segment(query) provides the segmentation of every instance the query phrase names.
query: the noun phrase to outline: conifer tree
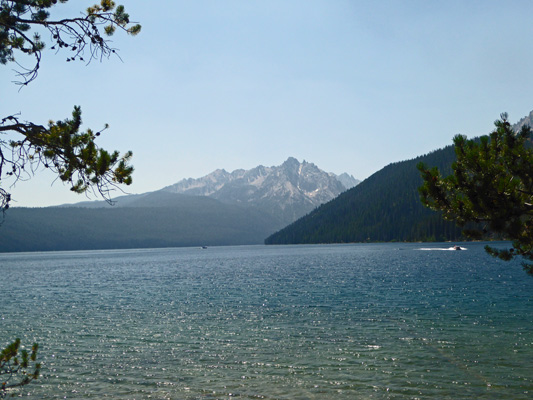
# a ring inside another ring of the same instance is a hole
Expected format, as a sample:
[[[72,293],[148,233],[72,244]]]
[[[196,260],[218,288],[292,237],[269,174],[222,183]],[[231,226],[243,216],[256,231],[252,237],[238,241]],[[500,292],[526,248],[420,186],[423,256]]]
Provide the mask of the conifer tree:
[[[29,178],[40,168],[50,169],[77,194],[92,190],[110,201],[109,192],[120,184],[131,185],[133,168],[130,164],[131,152],[120,155],[118,151],[109,152],[97,146],[94,141],[107,127],[99,131],[88,130],[81,132],[81,108],[75,105],[71,118],[45,125],[24,121],[17,115],[9,115],[0,119],[0,210],[8,209],[12,197],[1,184],[9,177],[16,181]],[[85,13],[73,18],[50,19],[50,11],[55,5],[67,3],[69,0],[0,0],[0,65],[15,65],[19,85],[26,86],[37,78],[46,44],[39,31],[45,31],[49,37],[50,49],[62,54],[67,53],[66,62],[88,62],[115,54],[117,50],[111,46],[108,38],[118,30],[134,35],[140,32],[140,25],[130,23],[130,18],[121,4],[117,6],[113,0],[103,0],[98,4],[88,7]],[[22,66],[29,56],[32,61],[30,66]]]
[[[20,350],[21,341],[18,337],[14,342],[10,344],[0,352],[0,398],[4,398],[10,390],[23,386],[38,378],[40,372],[41,364],[36,362],[38,349],[38,344],[33,344],[30,354],[27,350]]]
[[[523,126],[519,132],[514,132],[508,120],[508,116],[504,113],[495,123],[496,128],[490,135],[468,140],[464,135],[458,135],[453,139],[457,160],[452,166],[453,173],[446,177],[442,177],[437,167],[429,168],[423,164],[418,164],[424,183],[419,190],[423,204],[432,209],[441,211],[446,219],[455,221],[463,227],[470,222],[476,223],[477,228],[465,230],[465,234],[474,239],[481,239],[496,236],[502,238],[512,240],[512,248],[503,250],[486,246],[487,253],[507,261],[519,256],[523,258],[523,266],[528,273],[533,274],[533,149],[530,142],[532,133],[530,126]]]
[[[133,168],[129,163],[132,152],[127,152],[121,156],[118,151],[109,152],[97,146],[94,141],[102,132],[89,129],[81,133],[81,107],[75,106],[71,118],[45,125],[24,121],[17,115],[8,115],[0,119],[0,210],[5,211],[9,206],[11,196],[2,185],[5,178],[12,177],[15,181],[33,176],[36,171],[43,167],[54,171],[62,181],[70,184],[72,192],[82,193],[92,190],[110,201],[109,192],[119,184],[131,185]],[[86,62],[116,54],[116,49],[110,46],[109,37],[119,29],[134,36],[141,31],[140,25],[130,23],[129,16],[122,5],[117,6],[113,0],[103,0],[98,4],[88,7],[85,13],[80,16],[55,20],[50,18],[50,9],[58,4],[64,4],[69,0],[0,0],[0,65],[16,64],[19,85],[26,86],[37,78],[46,45],[38,30],[47,32],[52,50],[68,54],[67,62],[81,61]],[[20,349],[20,338],[16,340],[0,352],[0,397],[5,397],[7,390],[26,385],[39,376],[40,364],[36,362],[38,345],[34,343],[31,353]],[[33,60],[29,68],[22,65],[28,56]]]

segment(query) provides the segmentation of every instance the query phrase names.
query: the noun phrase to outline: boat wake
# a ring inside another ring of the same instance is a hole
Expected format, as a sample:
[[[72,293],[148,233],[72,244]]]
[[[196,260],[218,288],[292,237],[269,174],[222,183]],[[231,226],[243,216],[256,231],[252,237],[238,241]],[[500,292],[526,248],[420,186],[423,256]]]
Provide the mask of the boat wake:
[[[416,250],[427,251],[450,251],[467,250],[467,248],[458,246],[451,246],[453,247],[445,248],[420,248]]]

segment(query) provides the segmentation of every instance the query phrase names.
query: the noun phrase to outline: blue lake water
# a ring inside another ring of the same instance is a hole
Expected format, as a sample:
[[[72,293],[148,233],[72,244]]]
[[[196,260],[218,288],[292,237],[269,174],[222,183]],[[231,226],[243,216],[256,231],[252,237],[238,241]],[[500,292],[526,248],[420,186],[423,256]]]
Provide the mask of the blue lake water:
[[[2,291],[0,298],[0,346],[19,336],[28,346],[35,341],[41,344],[42,378],[22,390],[25,397],[42,399],[352,399],[533,399],[533,281],[517,263],[506,263],[492,258],[483,251],[483,244],[462,243],[466,251],[438,251],[450,244],[373,244],[293,246],[261,246],[71,252],[0,254],[0,272]]]

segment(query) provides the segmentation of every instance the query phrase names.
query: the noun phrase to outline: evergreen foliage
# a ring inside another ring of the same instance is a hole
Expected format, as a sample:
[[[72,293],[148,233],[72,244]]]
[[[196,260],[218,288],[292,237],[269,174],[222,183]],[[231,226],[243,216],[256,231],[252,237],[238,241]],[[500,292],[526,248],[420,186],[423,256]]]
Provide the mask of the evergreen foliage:
[[[109,192],[120,184],[131,185],[133,168],[129,164],[131,152],[120,155],[117,151],[109,152],[96,146],[95,140],[104,130],[81,132],[81,108],[75,105],[71,119],[57,122],[50,121],[47,126],[21,120],[17,115],[10,115],[0,119],[0,153],[0,209],[7,210],[12,197],[2,186],[4,180],[9,179],[13,182],[31,177],[40,168],[51,169],[64,182],[68,183],[74,192],[81,193],[91,190],[110,200]],[[89,61],[117,53],[106,38],[119,29],[135,36],[140,30],[140,24],[132,25],[123,6],[116,6],[113,1],[105,0],[87,9],[86,13],[74,18],[50,19],[50,9],[58,3],[67,3],[68,0],[0,0],[0,64],[14,64],[18,66],[17,75],[19,79],[18,84],[25,86],[36,78],[39,70],[45,43],[38,31],[39,29],[48,31],[52,45],[50,50],[69,51],[67,61]],[[26,55],[34,59],[31,67],[22,67]]]
[[[437,165],[443,170],[451,172],[451,165],[455,157],[453,147],[449,146],[416,159],[390,164],[350,190],[345,192],[333,200],[319,207],[309,214],[266,239],[265,244],[336,243],[362,242],[423,241],[434,241],[457,240],[462,238],[461,230],[455,223],[443,220],[441,215],[425,208],[420,203],[418,189],[422,182],[415,166],[421,161]]]
[[[93,140],[102,133],[89,130],[80,133],[81,119],[81,108],[76,106],[72,114],[72,118],[57,122],[50,121],[47,126],[21,120],[17,115],[9,115],[0,119],[0,209],[4,211],[9,208],[11,196],[4,188],[6,178],[14,182],[31,177],[39,168],[49,168],[76,193],[83,193],[91,189],[109,200],[109,191],[120,184],[131,185],[133,168],[128,163],[131,157],[131,151],[121,157],[117,151],[109,152],[98,147]],[[26,86],[37,77],[45,44],[38,30],[48,31],[52,45],[50,50],[65,50],[69,52],[66,62],[90,60],[117,53],[103,37],[112,35],[117,28],[135,36],[140,30],[140,25],[131,25],[123,6],[116,6],[112,0],[101,0],[100,4],[89,7],[83,16],[55,20],[50,18],[50,9],[58,3],[66,4],[68,0],[0,0],[0,65],[16,64],[19,85]],[[4,397],[8,389],[26,385],[39,376],[40,364],[36,363],[37,343],[33,346],[31,356],[23,349],[19,359],[20,338],[11,343],[0,354],[0,372],[1,378],[0,397]],[[31,67],[23,67],[26,56],[34,59]],[[33,363],[33,373],[28,367]]]
[[[23,386],[38,378],[40,372],[41,364],[36,362],[38,349],[38,344],[33,344],[30,354],[27,350],[20,350],[21,339],[17,338],[14,342],[10,344],[0,352],[0,398],[4,398],[10,390]]]
[[[453,173],[448,176],[448,171],[439,171],[438,165],[428,169],[425,163],[419,163],[418,168],[421,172],[424,182],[420,189],[422,202],[429,208],[440,211],[447,220],[455,221],[461,226],[474,222],[477,227],[465,229],[465,234],[472,238],[481,239],[496,234],[513,241],[511,249],[500,250],[487,246],[486,250],[492,255],[505,260],[510,260],[517,256],[522,256],[527,262],[522,263],[528,273],[533,274],[533,150],[530,144],[532,130],[528,125],[524,125],[519,132],[515,132],[507,120],[507,114],[502,114],[500,119],[495,122],[496,129],[489,135],[475,140],[468,140],[464,135],[458,135],[454,138],[455,152],[458,160],[452,164]]]
[[[37,29],[42,28],[48,31],[52,43],[51,50],[65,50],[70,52],[66,61],[89,61],[107,57],[117,52],[104,37],[113,35],[117,28],[133,35],[139,34],[141,28],[140,24],[131,25],[129,16],[122,5],[117,6],[113,0],[101,0],[100,4],[96,4],[87,8],[86,12],[79,17],[54,20],[50,19],[50,9],[58,3],[67,3],[69,0],[0,0],[0,64],[15,62],[19,67],[17,74],[21,80],[19,84],[26,85],[36,78],[39,70],[43,51],[46,45]],[[34,60],[32,67],[23,67],[18,57],[23,55],[32,56]]]

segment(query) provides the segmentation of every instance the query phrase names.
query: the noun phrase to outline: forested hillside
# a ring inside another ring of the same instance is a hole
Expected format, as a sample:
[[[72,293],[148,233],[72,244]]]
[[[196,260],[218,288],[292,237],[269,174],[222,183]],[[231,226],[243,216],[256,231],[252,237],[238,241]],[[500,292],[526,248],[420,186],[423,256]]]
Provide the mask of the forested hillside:
[[[265,244],[335,243],[378,241],[432,241],[457,240],[461,238],[461,229],[453,223],[445,221],[436,213],[424,207],[419,200],[418,188],[421,184],[422,180],[416,166],[421,161],[430,166],[437,166],[445,176],[451,172],[451,164],[456,157],[452,145],[423,156],[410,160],[391,164],[376,173],[352,189],[345,192],[335,199],[319,207],[309,214],[266,239]]]
[[[0,231],[0,251],[34,251],[166,247],[214,245],[258,244],[263,242],[264,238],[281,227],[278,222],[253,209],[222,204],[214,199],[157,192],[151,195],[135,197],[129,206],[102,208],[62,207],[40,208],[12,208],[7,211]],[[143,206],[145,202],[152,205],[149,207]]]

